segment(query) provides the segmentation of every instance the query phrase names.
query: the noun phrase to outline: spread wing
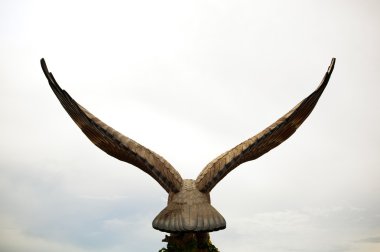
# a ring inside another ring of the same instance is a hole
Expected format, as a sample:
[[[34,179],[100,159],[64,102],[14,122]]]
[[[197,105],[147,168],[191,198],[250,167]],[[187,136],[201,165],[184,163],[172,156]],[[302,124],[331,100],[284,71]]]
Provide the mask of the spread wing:
[[[41,59],[41,66],[51,88],[64,108],[70,116],[88,138],[92,142],[102,150],[108,154],[118,159],[129,163],[139,168],[150,175],[152,177],[168,192],[177,192],[180,190],[182,183],[182,179],[180,175],[167,161],[157,154],[118,132],[104,123],[76,102],[66,91],[61,89],[51,73],[49,72],[44,59]]]
[[[274,123],[258,134],[251,138],[243,142],[232,149],[226,152],[215,159],[206,166],[199,175],[196,181],[197,188],[203,192],[210,192],[214,186],[230,172],[242,163],[256,159],[279,145],[291,136],[310,114],[317,103],[326,86],[333,71],[335,62],[335,58],[333,58],[327,72],[324,77],[319,87],[312,93],[298,104],[290,111]]]

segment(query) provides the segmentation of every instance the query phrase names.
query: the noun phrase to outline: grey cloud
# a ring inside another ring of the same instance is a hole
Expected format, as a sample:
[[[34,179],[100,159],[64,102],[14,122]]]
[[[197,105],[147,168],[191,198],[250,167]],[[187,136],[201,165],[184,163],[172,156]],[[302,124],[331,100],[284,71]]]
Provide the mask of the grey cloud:
[[[380,236],[376,237],[372,237],[359,240],[358,241],[358,242],[367,243],[380,243]]]
[[[56,247],[57,251],[66,248],[75,251],[95,250],[118,251],[113,249],[116,244],[124,244],[126,239],[130,241],[122,247],[128,250],[143,248],[149,250],[153,243],[158,247],[160,239],[156,240],[145,239],[144,243],[137,242],[144,233],[156,233],[151,228],[151,220],[153,213],[149,204],[161,205],[156,198],[151,198],[148,194],[143,200],[133,197],[115,197],[111,195],[107,197],[79,197],[64,190],[61,183],[57,183],[57,179],[48,172],[38,172],[38,169],[24,170],[16,166],[5,168],[3,162],[2,171],[3,177],[1,178],[0,195],[2,202],[0,209],[1,223],[8,223],[10,229],[2,230],[3,234],[0,248],[11,251],[9,241],[16,239],[20,243],[37,244]],[[22,245],[19,250],[22,251]],[[153,235],[150,237],[158,237]]]
[[[317,86],[331,58],[336,56],[337,64],[330,83],[314,112],[296,134],[285,143],[259,159],[243,165],[226,177],[211,193],[213,203],[227,219],[227,230],[212,233],[213,242],[223,251],[247,252],[252,250],[270,252],[297,251],[335,251],[360,252],[379,251],[380,201],[379,166],[380,133],[379,100],[380,67],[379,62],[380,26],[379,1],[198,1],[114,1],[103,3],[96,1],[26,1],[21,4],[16,1],[0,1],[0,244],[0,251],[20,252],[155,251],[162,247],[163,233],[151,229],[151,221],[165,204],[166,195],[156,182],[137,169],[113,159],[100,151],[87,140],[61,107],[49,88],[39,66],[39,58],[45,57],[58,82],[80,103],[111,126],[163,156],[186,177],[194,177],[213,158],[265,128],[285,113]]]

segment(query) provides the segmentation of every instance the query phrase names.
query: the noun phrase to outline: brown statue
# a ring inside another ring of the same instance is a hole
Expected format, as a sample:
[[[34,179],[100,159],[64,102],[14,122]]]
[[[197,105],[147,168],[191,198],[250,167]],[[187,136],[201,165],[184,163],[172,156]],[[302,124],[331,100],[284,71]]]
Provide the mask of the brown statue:
[[[169,194],[167,207],[162,210],[153,221],[153,228],[170,233],[191,233],[195,232],[199,234],[219,230],[226,228],[226,222],[222,215],[211,205],[210,192],[226,175],[241,164],[258,158],[279,145],[291,136],[305,120],[309,116],[327,85],[334,68],[335,60],[334,57],[319,87],[312,93],[281,118],[258,134],[217,157],[204,168],[196,179],[183,179],[170,163],[154,152],[118,132],[93,115],[73,99],[66,91],[62,90],[46,66],[44,59],[41,59],[41,65],[45,75],[53,91],[67,112],[87,137],[97,146],[108,154],[120,160],[134,165],[154,178]]]

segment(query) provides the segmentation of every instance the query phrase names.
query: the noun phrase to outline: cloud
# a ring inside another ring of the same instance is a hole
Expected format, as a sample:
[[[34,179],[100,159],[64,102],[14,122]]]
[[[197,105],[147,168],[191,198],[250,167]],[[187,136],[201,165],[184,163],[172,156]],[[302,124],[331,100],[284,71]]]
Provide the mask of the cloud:
[[[0,231],[0,250],[10,252],[21,252],[25,251],[34,252],[52,252],[50,251],[59,252],[65,252],[69,251],[72,252],[85,252],[86,250],[74,245],[70,245],[66,243],[62,243],[57,241],[46,239],[36,236],[30,235],[26,233],[21,230],[13,228],[11,229],[4,229],[3,227]]]
[[[255,228],[266,230],[270,230],[270,232],[282,232],[286,233],[293,232],[297,230],[301,229],[307,225],[310,221],[310,216],[305,213],[287,210],[288,211],[276,212],[258,213],[253,215],[251,218],[241,220],[247,225],[251,226],[255,226]],[[244,231],[244,229],[241,229],[242,234]]]
[[[378,236],[373,236],[371,237],[370,237],[358,240],[355,241],[355,244],[352,245],[350,250],[348,251],[357,252],[376,252],[380,251],[380,237]],[[378,229],[376,233],[380,233]]]
[[[376,237],[371,237],[359,240],[358,241],[358,242],[367,243],[380,243],[380,236]]]
[[[151,208],[152,201],[155,206],[161,205],[160,199],[154,197],[154,193],[149,196],[142,191],[140,195],[133,194],[129,196],[104,192],[102,188],[98,188],[100,195],[94,191],[88,195],[82,196],[66,190],[68,185],[58,177],[54,177],[54,172],[50,172],[36,168],[26,170],[16,166],[8,167],[2,166],[1,170],[2,174],[0,181],[0,198],[2,203],[0,207],[0,221],[2,225],[0,229],[0,251],[39,251],[65,251],[129,251],[158,249],[164,244],[160,242],[164,235],[152,229],[151,224],[154,214],[158,213],[159,209],[155,210]]]
[[[139,170],[109,157],[90,143],[65,112],[49,88],[37,61],[44,56],[57,80],[75,99],[108,124],[162,155],[187,177],[194,177],[213,158],[272,123],[313,90],[325,71],[331,57],[337,57],[337,64],[330,83],[315,110],[299,131],[284,144],[257,160],[243,165],[226,177],[211,194],[211,200],[227,220],[227,229],[212,234],[213,243],[223,251],[243,252],[252,250],[269,252],[300,251],[338,251],[357,252],[380,251],[378,239],[380,220],[379,150],[380,146],[379,78],[379,1],[260,1],[154,1],[150,0],[132,1],[22,1],[0,1],[0,176],[0,251],[108,251],[154,251],[163,246],[161,240],[164,234],[151,228],[151,221],[164,206],[167,196],[155,181]]]
[[[220,232],[214,235],[217,242],[229,250],[235,248],[241,251],[250,249],[246,244],[251,244],[251,246],[260,251],[295,251],[314,252],[325,251],[342,252],[361,251],[354,248],[358,248],[354,238],[364,233],[373,232],[377,229],[370,228],[370,222],[376,220],[376,211],[369,211],[365,209],[349,206],[332,206],[330,207],[305,207],[301,209],[267,212],[260,212],[252,213],[251,217],[243,217],[235,216],[227,221],[228,230],[228,234]],[[361,240],[361,242],[378,242],[378,237]],[[230,243],[227,237],[232,237],[233,243]],[[362,218],[367,215],[367,220]]]

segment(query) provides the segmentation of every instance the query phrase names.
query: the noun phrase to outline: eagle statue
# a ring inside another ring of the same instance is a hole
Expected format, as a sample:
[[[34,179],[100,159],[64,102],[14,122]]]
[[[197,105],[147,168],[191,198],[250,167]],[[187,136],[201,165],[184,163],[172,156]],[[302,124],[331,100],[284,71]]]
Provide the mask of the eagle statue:
[[[83,132],[95,145],[108,154],[122,161],[129,163],[147,173],[163,187],[168,194],[167,206],[157,215],[152,224],[155,229],[169,233],[192,232],[208,232],[220,230],[226,228],[226,222],[222,215],[211,205],[210,192],[226,175],[241,164],[256,159],[282,143],[292,135],[311,113],[327,85],[334,68],[335,59],[334,57],[318,88],[287,113],[261,132],[222,154],[206,165],[195,180],[191,179],[183,179],[174,167],[162,157],[154,152],[115,130],[96,117],[78,103],[64,90],[58,84],[53,75],[48,69],[44,59],[41,59],[41,66],[51,88],[66,111]]]

